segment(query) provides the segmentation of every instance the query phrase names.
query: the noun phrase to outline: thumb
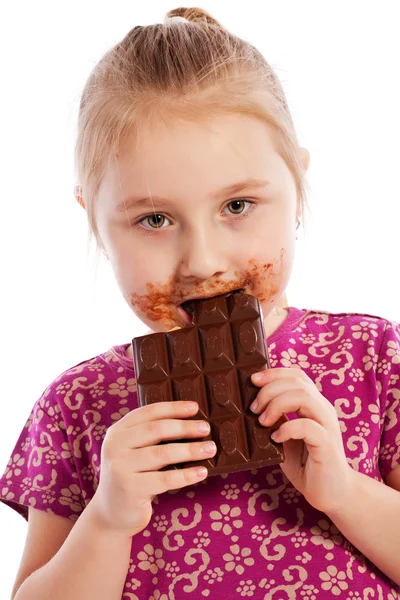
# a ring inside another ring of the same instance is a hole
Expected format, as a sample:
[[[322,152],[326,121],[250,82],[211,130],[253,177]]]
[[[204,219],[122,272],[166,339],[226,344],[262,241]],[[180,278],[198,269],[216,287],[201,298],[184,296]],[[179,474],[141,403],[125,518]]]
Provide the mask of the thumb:
[[[284,463],[282,463],[282,468],[284,465],[292,467],[299,468],[304,466],[307,460],[308,454],[308,450],[304,440],[289,439],[291,440],[283,442],[284,449],[285,459]]]

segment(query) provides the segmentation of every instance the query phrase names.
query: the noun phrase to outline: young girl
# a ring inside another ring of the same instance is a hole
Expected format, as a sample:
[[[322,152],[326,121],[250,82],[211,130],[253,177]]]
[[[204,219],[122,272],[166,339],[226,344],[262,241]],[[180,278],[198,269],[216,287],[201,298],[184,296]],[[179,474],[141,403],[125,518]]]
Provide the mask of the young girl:
[[[269,428],[285,413],[290,416],[274,436],[285,448],[284,464],[215,477],[197,467],[163,471],[166,465],[212,457],[216,447],[202,440],[211,436],[193,401],[166,402],[139,408],[130,341],[73,367],[55,379],[37,401],[13,451],[0,485],[1,500],[29,519],[26,545],[13,592],[17,600],[111,600],[246,597],[269,599],[400,599],[400,325],[375,316],[308,311],[285,306],[284,295],[293,263],[296,231],[304,214],[309,153],[299,146],[282,88],[270,66],[253,46],[229,33],[201,9],[180,9],[169,12],[164,24],[135,28],[94,67],[81,99],[76,157],[79,181],[75,195],[88,214],[91,231],[110,262],[123,295],[131,308],[154,332],[187,325],[190,319],[181,306],[187,299],[217,295],[240,288],[260,299],[272,368],[252,378],[259,390],[253,410]]]

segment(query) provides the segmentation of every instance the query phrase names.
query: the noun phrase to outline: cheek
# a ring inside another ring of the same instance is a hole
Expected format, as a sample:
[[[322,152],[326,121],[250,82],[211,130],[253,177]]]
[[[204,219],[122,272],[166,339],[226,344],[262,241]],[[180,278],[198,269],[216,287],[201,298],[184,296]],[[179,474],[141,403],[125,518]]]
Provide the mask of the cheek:
[[[124,289],[133,292],[142,293],[146,293],[146,282],[151,281],[156,282],[162,278],[162,274],[165,270],[164,265],[159,261],[154,261],[148,256],[143,255],[143,252],[130,250],[129,252],[125,251],[118,253],[114,253],[110,260],[116,278],[120,286]]]
[[[118,240],[112,244],[111,251],[109,255],[110,262],[116,278],[121,289],[126,293],[146,294],[149,290],[149,285],[157,286],[167,280],[173,271],[173,260],[170,253],[162,252],[157,252],[152,241],[153,236],[149,236],[141,240],[137,235],[135,240],[124,235],[121,235]]]
[[[246,236],[248,243],[252,248],[276,253],[277,249],[287,245],[291,239],[295,237],[295,206],[285,198],[280,197],[275,199],[269,204],[259,207],[249,219],[248,224],[246,224]]]
[[[253,259],[259,264],[265,265],[271,263],[273,264],[273,272],[276,273],[286,270],[288,265],[290,266],[293,260],[295,245],[295,236],[294,221],[290,221],[286,214],[279,217],[271,215],[270,219],[265,218],[261,219],[254,219],[246,234],[246,238],[240,245],[236,245],[235,250],[235,263],[243,267],[247,267],[247,262],[249,258]]]
[[[245,272],[249,288],[254,295],[263,303],[273,303],[281,296],[285,289],[289,280],[293,264],[293,259],[294,253],[293,244],[289,243],[288,248],[282,247],[277,249],[275,253],[271,254],[270,250],[253,254],[253,258],[249,259],[247,265]]]

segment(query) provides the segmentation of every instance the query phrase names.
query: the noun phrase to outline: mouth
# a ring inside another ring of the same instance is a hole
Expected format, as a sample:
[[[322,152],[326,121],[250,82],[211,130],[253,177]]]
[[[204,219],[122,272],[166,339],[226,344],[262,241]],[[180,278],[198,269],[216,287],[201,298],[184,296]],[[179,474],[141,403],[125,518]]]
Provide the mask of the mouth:
[[[224,295],[228,292],[225,292],[221,294],[214,294],[211,296],[200,296],[188,299],[183,302],[179,305],[178,310],[179,314],[185,319],[186,323],[193,323],[195,312],[195,302],[199,300],[203,300],[216,297],[220,295]],[[232,294],[241,292],[245,291],[242,288],[232,290],[228,293]]]

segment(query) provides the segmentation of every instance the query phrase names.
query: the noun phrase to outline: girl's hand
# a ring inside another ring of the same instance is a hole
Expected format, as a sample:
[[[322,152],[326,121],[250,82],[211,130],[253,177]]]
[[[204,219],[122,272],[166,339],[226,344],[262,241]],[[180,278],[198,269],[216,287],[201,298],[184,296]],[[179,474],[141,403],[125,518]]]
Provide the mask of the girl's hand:
[[[100,525],[117,535],[131,537],[144,529],[148,524],[152,515],[152,502],[155,495],[197,483],[207,477],[207,469],[203,467],[203,472],[199,474],[199,467],[181,468],[172,470],[158,471],[163,467],[172,464],[203,460],[214,456],[217,447],[205,449],[205,443],[200,441],[158,444],[163,441],[206,437],[211,429],[206,422],[189,419],[198,413],[198,404],[194,402],[173,401],[171,402],[159,402],[132,410],[107,430],[101,449],[101,464],[100,483],[88,507]],[[200,424],[205,426],[205,430],[198,429]]]
[[[337,510],[346,500],[347,493],[350,489],[353,471],[346,459],[339,422],[335,408],[318,390],[312,380],[299,368],[276,368],[266,370],[252,376],[252,382],[261,388],[254,403],[250,407],[255,414],[262,414],[259,418],[261,424],[270,427],[285,413],[297,412],[299,418],[285,422],[272,436],[275,441],[284,443],[285,462],[280,465],[284,474],[313,507],[326,513]],[[252,408],[256,401],[258,406]]]

